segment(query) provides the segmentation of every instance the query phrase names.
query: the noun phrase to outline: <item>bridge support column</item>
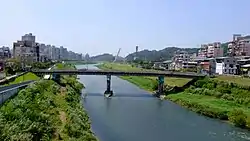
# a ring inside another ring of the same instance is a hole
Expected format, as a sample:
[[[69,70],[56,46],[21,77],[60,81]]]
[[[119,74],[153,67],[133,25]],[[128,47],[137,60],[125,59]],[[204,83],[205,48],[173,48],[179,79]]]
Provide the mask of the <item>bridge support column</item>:
[[[164,76],[158,76],[158,96],[163,95],[164,89]]]
[[[108,96],[109,97],[113,96],[113,91],[111,89],[111,76],[109,73],[107,76],[107,88],[105,92],[104,91],[104,96]]]

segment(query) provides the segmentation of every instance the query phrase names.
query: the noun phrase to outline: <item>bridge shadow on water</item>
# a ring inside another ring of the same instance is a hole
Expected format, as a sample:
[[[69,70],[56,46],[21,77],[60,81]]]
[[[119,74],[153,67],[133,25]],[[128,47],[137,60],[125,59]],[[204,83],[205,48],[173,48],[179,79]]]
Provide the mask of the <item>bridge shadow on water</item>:
[[[152,95],[147,93],[148,94],[144,93],[139,94],[135,93],[134,94],[132,93],[114,93],[114,94],[111,98],[119,97],[120,98],[134,98],[132,97],[137,98],[156,98],[156,97]],[[104,97],[104,94],[100,93],[83,93],[83,96],[86,97]]]

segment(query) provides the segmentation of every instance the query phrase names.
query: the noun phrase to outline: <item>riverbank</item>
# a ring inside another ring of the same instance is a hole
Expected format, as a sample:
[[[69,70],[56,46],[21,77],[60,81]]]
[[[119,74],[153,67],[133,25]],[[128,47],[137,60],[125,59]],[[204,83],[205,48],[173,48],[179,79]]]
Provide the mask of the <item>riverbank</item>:
[[[185,107],[193,111],[206,116],[223,120],[227,120],[232,123],[236,126],[244,128],[250,128],[250,109],[249,111],[250,103],[249,95],[250,91],[250,87],[241,85],[241,83],[237,84],[237,82],[242,82],[235,79],[229,79],[229,81],[224,77],[216,77],[197,81],[194,85],[186,89],[182,92],[175,94],[168,93],[165,98]],[[127,80],[132,83],[144,89],[152,91],[154,88],[155,78],[149,79],[145,77],[127,76],[120,78]],[[123,64],[103,64],[98,66],[101,69],[107,69],[130,71],[137,71],[141,69],[127,65]],[[165,78],[165,82],[169,85],[176,86],[182,86],[190,81],[183,78]],[[244,80],[245,83],[248,80]]]
[[[0,109],[0,140],[23,140],[27,141],[38,140],[81,140],[96,141],[97,139],[93,134],[90,129],[90,123],[89,118],[86,112],[82,106],[80,94],[83,86],[76,78],[76,76],[61,76],[59,84],[51,80],[40,80],[22,90],[13,98],[8,100],[4,104]],[[73,66],[66,65],[62,67],[72,68]]]

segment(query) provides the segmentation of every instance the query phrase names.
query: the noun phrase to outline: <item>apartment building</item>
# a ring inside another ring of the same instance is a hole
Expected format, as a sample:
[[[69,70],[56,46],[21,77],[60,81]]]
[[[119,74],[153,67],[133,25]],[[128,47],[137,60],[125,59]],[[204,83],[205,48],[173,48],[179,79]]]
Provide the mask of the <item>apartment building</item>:
[[[17,59],[22,61],[25,64],[39,61],[43,62],[47,60],[54,60],[52,61],[59,60],[67,60],[65,59],[74,60],[82,60],[82,54],[76,53],[72,51],[68,52],[67,48],[62,47],[64,46],[59,47],[59,48],[53,45],[46,45],[42,43],[41,44],[37,43],[36,42],[36,37],[30,33],[29,34],[25,34],[25,35],[21,37],[21,41],[17,40],[19,41],[13,43],[13,57]],[[3,56],[6,55],[6,51],[7,48],[0,48],[0,57],[1,59],[1,55]],[[4,55],[2,55],[4,53],[1,52],[5,52],[5,54]]]
[[[234,34],[233,37],[233,41],[231,41],[228,45],[228,54],[231,56],[250,56],[250,36],[243,36],[239,34]]]
[[[223,55],[223,48],[221,47],[221,43],[219,42],[215,42],[213,43],[205,44],[201,45],[201,47],[198,52],[198,56],[203,58],[207,58],[222,57]]]
[[[39,61],[42,62],[46,62],[44,61],[48,60],[48,55],[46,51],[46,45],[44,44],[39,44],[39,54],[40,52],[39,57]]]
[[[39,61],[39,57],[40,53],[39,48],[39,44],[35,42],[35,36],[34,36],[30,33],[31,34],[26,34],[23,36],[21,41],[14,42],[13,45],[13,57],[19,60],[24,64],[28,64]]]
[[[60,48],[60,60],[66,60],[68,57],[68,52],[66,47],[65,49],[62,45]]]
[[[187,68],[187,64],[190,60],[190,54],[189,56],[188,52],[184,51],[179,51],[181,50],[177,51],[176,51],[173,58],[172,59],[172,65],[175,70],[179,70],[183,68]]]

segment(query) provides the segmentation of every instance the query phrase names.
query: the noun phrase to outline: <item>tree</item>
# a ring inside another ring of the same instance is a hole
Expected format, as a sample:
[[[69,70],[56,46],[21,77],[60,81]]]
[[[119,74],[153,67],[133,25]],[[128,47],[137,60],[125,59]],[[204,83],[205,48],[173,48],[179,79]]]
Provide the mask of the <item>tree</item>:
[[[21,62],[15,59],[10,59],[6,61],[5,64],[5,73],[8,75],[12,75],[16,74],[16,73],[21,71]]]

